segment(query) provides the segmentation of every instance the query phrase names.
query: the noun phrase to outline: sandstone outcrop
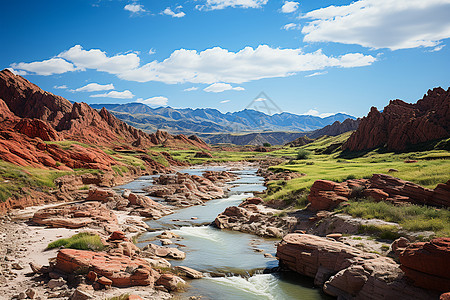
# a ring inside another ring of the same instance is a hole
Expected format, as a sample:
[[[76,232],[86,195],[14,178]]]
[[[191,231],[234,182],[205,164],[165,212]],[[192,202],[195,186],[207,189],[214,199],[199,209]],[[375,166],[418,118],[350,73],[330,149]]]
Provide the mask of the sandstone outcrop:
[[[198,152],[193,156],[196,158],[213,158],[212,154],[204,151],[200,151],[202,152]]]
[[[401,151],[406,149],[409,145],[413,145],[450,136],[450,88],[446,91],[441,88],[436,88],[430,91],[420,100],[415,104],[409,104],[399,100],[393,100],[384,108],[383,112],[379,112],[375,107],[372,107],[368,115],[362,119],[358,129],[354,132],[343,146],[343,149],[347,149],[353,151],[365,150],[385,146],[389,150]]]
[[[253,197],[247,199],[238,206],[232,206],[225,209],[225,211],[219,214],[214,221],[215,226],[221,229],[228,229],[255,234],[260,236],[275,237],[281,237],[294,229],[297,223],[297,219],[294,217],[285,216],[281,217],[274,216],[274,210],[266,207],[262,204],[262,199],[257,197]]]
[[[217,183],[221,183],[220,175],[215,176],[218,182],[213,182],[203,176],[184,174],[178,172],[175,174],[163,174],[155,180],[155,185],[145,189],[150,196],[160,197],[172,205],[181,206],[186,206],[202,204],[206,201],[214,199],[222,198],[225,194],[222,186],[218,186]],[[209,175],[211,178],[212,174]]]
[[[122,255],[110,255],[105,253],[71,249],[63,249],[58,252],[55,269],[71,274],[83,270],[86,272],[90,271],[94,272],[98,278],[104,277],[111,281],[111,285],[118,287],[141,286],[153,286],[155,282],[160,276],[158,272],[154,271],[148,263],[144,259],[134,258]]]
[[[326,180],[316,180],[310,189],[310,193],[308,197],[310,204],[308,207],[311,210],[328,210],[336,208],[340,203],[347,201],[352,191],[345,185]]]
[[[315,285],[323,286],[324,293],[343,299],[402,299],[406,298],[417,299],[431,299],[437,295],[411,285],[403,278],[403,273],[398,264],[389,258],[365,252],[333,240],[306,234],[287,234],[277,248],[277,255],[282,266],[306,276],[314,278]]]
[[[159,131],[153,134],[148,134],[131,126],[116,118],[103,107],[99,112],[85,103],[72,103],[64,98],[42,90],[37,86],[20,76],[16,75],[6,69],[0,72],[0,97],[6,104],[11,112],[20,118],[39,119],[53,128],[62,138],[90,144],[114,146],[118,144],[131,145],[138,147],[144,147],[162,144],[169,147],[184,147],[188,145],[208,149],[210,148],[199,138],[188,138],[183,135],[173,136],[165,132]]]
[[[376,201],[385,201],[396,204],[412,203],[422,205],[429,205],[443,207],[450,207],[450,180],[444,184],[438,184],[434,190],[425,188],[417,184],[396,178],[389,175],[381,174],[374,174],[370,179],[350,180],[340,183],[324,180],[318,180],[313,184],[308,198],[309,204],[308,209],[315,211],[320,210],[331,210],[341,203],[346,201],[351,197],[366,197],[374,199]]]
[[[399,253],[399,257],[401,264],[401,268],[405,273],[407,277],[413,281],[414,285],[424,288],[436,290],[442,292],[448,292],[450,289],[450,238],[437,238],[427,242],[422,242],[409,244]]]
[[[286,181],[300,177],[305,176],[305,174],[297,172],[293,172],[288,170],[286,170],[282,172],[275,172],[265,169],[258,169],[257,174],[265,178],[265,185],[267,185],[267,182],[271,181],[282,180]]]
[[[65,204],[53,207],[45,208],[37,211],[33,216],[32,221],[37,224],[44,225],[51,227],[77,228],[86,227],[97,228],[102,229],[106,232],[113,232],[118,230],[118,222],[117,218],[113,212],[106,208],[104,204],[97,202],[87,202],[79,204],[78,203],[70,204]]]

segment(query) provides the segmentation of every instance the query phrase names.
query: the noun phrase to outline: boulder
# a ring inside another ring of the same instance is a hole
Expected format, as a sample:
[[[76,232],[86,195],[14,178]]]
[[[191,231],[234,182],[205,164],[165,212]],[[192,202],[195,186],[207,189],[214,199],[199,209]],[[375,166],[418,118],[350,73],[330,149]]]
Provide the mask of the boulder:
[[[146,260],[138,258],[131,258],[120,254],[112,255],[102,252],[96,252],[71,249],[63,249],[58,252],[55,268],[66,273],[72,274],[81,270],[90,270],[98,274],[99,278],[104,277],[111,280],[113,286],[119,287],[142,286],[140,285],[152,286],[158,277],[158,273],[152,269]]]
[[[437,294],[412,286],[403,277],[403,273],[399,266],[394,260],[374,254],[368,253],[342,243],[313,235],[292,233],[285,236],[277,248],[277,254],[281,266],[315,279],[315,284],[322,285],[325,293],[343,299],[416,299],[430,299]]]
[[[186,284],[184,280],[179,277],[172,274],[162,274],[158,280],[156,282],[157,285],[161,285],[165,287],[167,290],[171,291],[175,291],[184,288],[185,284]]]
[[[173,259],[177,259],[180,260],[185,258],[186,254],[182,251],[176,248],[170,247],[165,247],[153,244],[149,244],[143,248],[143,255],[152,256],[165,257]]]
[[[98,227],[102,228],[107,232],[118,231],[118,220],[114,213],[105,207],[102,203],[96,202],[86,202],[84,203],[77,203],[65,204],[53,207],[45,208],[38,210],[33,216],[32,221],[38,224],[45,225],[51,227],[78,228],[89,226],[98,228]]]
[[[450,238],[437,238],[427,242],[413,243],[408,245],[399,255],[401,265],[401,269],[405,272],[406,276],[412,280],[416,286],[439,291],[446,292],[450,286]]]
[[[202,152],[195,152],[197,153],[193,156],[196,158],[213,158],[212,154],[204,151],[200,151]]]

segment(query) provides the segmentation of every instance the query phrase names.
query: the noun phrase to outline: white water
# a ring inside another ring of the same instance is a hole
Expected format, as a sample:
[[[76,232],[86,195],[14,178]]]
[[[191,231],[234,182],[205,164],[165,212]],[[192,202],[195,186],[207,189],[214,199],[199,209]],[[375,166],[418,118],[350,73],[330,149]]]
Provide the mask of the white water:
[[[195,206],[179,210],[173,214],[154,221],[148,221],[149,226],[157,231],[145,233],[139,240],[144,241],[157,236],[163,230],[169,229],[182,238],[177,244],[180,249],[186,253],[186,258],[181,261],[171,261],[172,265],[184,265],[203,272],[227,274],[241,274],[246,276],[210,277],[189,281],[190,287],[187,292],[182,294],[182,299],[186,299],[192,295],[197,296],[202,295],[202,300],[211,299],[225,300],[244,299],[301,299],[308,300],[325,298],[317,289],[313,288],[312,281],[295,275],[282,273],[278,274],[260,274],[263,269],[277,267],[278,261],[273,257],[264,257],[263,253],[269,253],[275,256],[275,244],[278,240],[268,240],[257,236],[229,230],[221,230],[208,225],[198,226],[211,223],[219,213],[223,212],[226,207],[237,205],[246,198],[252,196],[254,191],[261,191],[265,189],[262,178],[256,175],[256,170],[244,170],[235,172],[241,177],[237,180],[228,184],[230,188],[229,197],[209,201],[203,206]],[[137,192],[142,190],[145,186],[152,185],[148,178],[141,179],[127,185],[126,187]],[[188,169],[180,171],[186,173],[200,175],[206,170],[225,170],[222,166],[204,169]],[[149,242],[137,244],[141,247]],[[264,252],[256,251],[258,249]]]

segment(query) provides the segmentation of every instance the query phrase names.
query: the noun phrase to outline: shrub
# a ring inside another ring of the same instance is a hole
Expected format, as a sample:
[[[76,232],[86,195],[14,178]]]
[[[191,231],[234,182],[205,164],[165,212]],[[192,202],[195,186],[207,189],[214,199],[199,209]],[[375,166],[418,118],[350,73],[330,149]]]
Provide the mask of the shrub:
[[[271,147],[271,144],[269,143],[263,143],[263,146],[266,147]]]
[[[74,249],[83,250],[100,251],[104,249],[104,245],[102,244],[101,239],[98,235],[84,232],[83,233],[79,233],[69,238],[59,239],[55,241],[48,244],[47,249],[51,249],[61,247],[69,248]]]
[[[310,151],[303,149],[299,149],[298,153],[297,151],[297,157],[295,157],[299,160],[308,159],[310,157],[311,153]]]

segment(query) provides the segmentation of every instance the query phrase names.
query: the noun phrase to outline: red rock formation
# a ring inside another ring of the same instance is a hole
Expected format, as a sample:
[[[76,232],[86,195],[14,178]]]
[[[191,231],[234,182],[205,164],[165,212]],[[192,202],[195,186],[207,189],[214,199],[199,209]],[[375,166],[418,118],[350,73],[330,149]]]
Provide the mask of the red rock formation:
[[[339,203],[347,201],[352,191],[346,186],[341,184],[326,180],[316,180],[310,189],[310,193],[307,200],[311,203],[307,208],[314,211],[321,210],[328,210],[337,207]]]
[[[400,253],[399,257],[401,264],[401,269],[405,272],[406,276],[412,280],[416,286],[422,287],[427,289],[431,289],[443,292],[447,292],[450,287],[450,238],[438,238],[425,243],[416,243],[410,244]]]
[[[106,232],[113,232],[118,230],[118,220],[114,213],[108,209],[102,204],[98,202],[85,202],[87,203],[76,204],[78,203],[71,204],[67,204],[54,207],[45,208],[37,211],[33,216],[32,221],[38,224],[45,225],[51,227],[78,228],[90,226],[103,228]]]
[[[118,287],[143,286],[153,286],[154,282],[159,278],[159,274],[151,268],[151,266],[144,259],[132,258],[119,254],[111,255],[101,252],[95,252],[70,249],[61,249],[57,255],[57,262],[55,268],[61,271],[71,274],[80,270],[87,269],[96,273],[98,278],[104,277],[110,280],[112,285]]]
[[[381,114],[374,106],[367,116],[363,118],[356,132],[354,132],[343,146],[343,149],[354,151],[370,149],[382,146],[386,146],[390,150],[404,151],[407,146],[442,138],[446,138],[450,136],[450,88],[446,91],[441,88],[436,88],[430,91],[420,100],[415,104],[409,104],[399,100],[392,100],[384,109]]]
[[[209,149],[207,145],[199,138],[188,138],[183,135],[173,136],[160,130],[154,134],[148,134],[124,123],[112,115],[104,108],[98,112],[85,103],[71,103],[64,98],[44,91],[24,78],[6,70],[0,71],[0,96],[13,114],[21,118],[39,119],[47,123],[57,131],[59,135],[69,140],[73,140],[96,145],[116,146],[119,144],[143,147],[162,144],[169,147],[181,147],[194,146]],[[0,109],[3,107],[0,102]]]
[[[14,130],[18,132],[26,135],[31,138],[35,138],[37,137],[44,141],[58,141],[62,139],[53,127],[52,127],[46,122],[39,119],[33,119],[23,118],[15,125]]]
[[[389,258],[365,252],[339,242],[317,236],[305,234],[287,234],[276,249],[281,265],[301,274],[314,278],[314,284],[323,286],[324,292],[341,299],[433,299],[434,294],[410,285],[403,277],[403,273],[396,262]]]
[[[335,208],[339,203],[347,201],[355,190],[360,190],[361,195],[372,198],[377,201],[387,201],[395,204],[410,203],[422,205],[429,205],[446,207],[450,207],[450,180],[445,184],[438,184],[434,190],[425,188],[417,184],[387,175],[383,174],[374,174],[369,180],[348,180],[342,183],[337,183],[325,180],[318,180],[313,184],[308,200],[310,203],[308,209],[315,211],[320,210],[330,210]]]

